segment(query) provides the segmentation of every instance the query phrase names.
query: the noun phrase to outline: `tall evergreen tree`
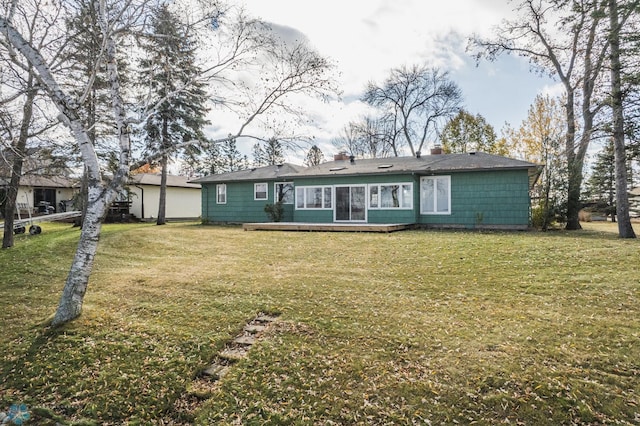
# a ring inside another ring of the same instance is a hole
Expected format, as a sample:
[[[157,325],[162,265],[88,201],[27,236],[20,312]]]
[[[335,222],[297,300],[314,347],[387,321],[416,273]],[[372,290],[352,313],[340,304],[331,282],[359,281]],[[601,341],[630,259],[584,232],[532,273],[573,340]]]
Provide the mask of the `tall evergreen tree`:
[[[221,173],[223,162],[220,145],[210,141],[197,149],[185,150],[183,157],[183,163],[182,172],[190,176],[205,176],[218,173]]]
[[[590,176],[587,182],[587,193],[590,199],[597,203],[599,208],[606,214],[611,214],[612,219],[615,223],[615,159],[613,142],[611,139],[597,156],[596,160],[592,167]]]
[[[252,164],[255,167],[261,167],[267,165],[267,164],[265,156],[265,152],[260,143],[259,142],[255,144],[254,143],[252,150],[253,161]]]
[[[236,139],[230,137],[228,140],[221,144],[220,149],[220,156],[219,173],[229,172],[241,170],[248,168],[248,160],[247,155],[243,156],[240,152],[237,147]]]
[[[284,150],[282,144],[278,139],[274,138],[270,138],[266,143],[264,150],[265,156],[266,165],[274,165],[281,164],[285,162],[284,154]]]
[[[202,73],[196,62],[195,45],[180,21],[164,3],[157,10],[152,21],[152,32],[143,46],[148,54],[140,63],[142,70],[142,85],[148,87],[150,101],[158,105],[146,121],[144,128],[146,149],[149,154],[161,153],[159,164],[162,170],[157,225],[166,224],[166,191],[167,167],[170,157],[169,153],[182,143],[195,140],[206,141],[202,130],[208,122],[205,116],[207,112],[206,104],[207,100],[204,84],[198,83],[198,78]]]

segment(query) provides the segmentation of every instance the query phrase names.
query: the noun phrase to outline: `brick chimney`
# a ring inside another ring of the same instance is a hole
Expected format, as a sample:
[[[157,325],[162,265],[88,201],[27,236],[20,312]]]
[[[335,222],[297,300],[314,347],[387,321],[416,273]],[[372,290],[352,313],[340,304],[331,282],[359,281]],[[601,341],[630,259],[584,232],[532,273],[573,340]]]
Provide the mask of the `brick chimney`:
[[[344,151],[334,155],[334,161],[345,161],[350,159],[350,156]]]
[[[432,155],[439,155],[443,153],[441,145],[434,145],[433,149],[432,147],[430,152],[431,154]]]

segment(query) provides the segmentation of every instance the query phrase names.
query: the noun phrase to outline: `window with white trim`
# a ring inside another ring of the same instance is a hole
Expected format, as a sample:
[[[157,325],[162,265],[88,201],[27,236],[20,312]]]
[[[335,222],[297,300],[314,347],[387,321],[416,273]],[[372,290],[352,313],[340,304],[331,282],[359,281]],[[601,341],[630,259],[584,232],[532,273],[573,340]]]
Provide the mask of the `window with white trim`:
[[[254,186],[254,200],[267,200],[268,198],[268,187],[267,183],[255,183]]]
[[[216,187],[216,203],[219,204],[226,204],[227,198],[227,188],[226,184],[217,184]]]
[[[377,184],[369,185],[369,209],[413,209],[413,183],[398,183],[396,184]]]
[[[309,186],[307,187],[296,187],[296,209],[332,209],[332,186]]]
[[[289,182],[282,183],[275,183],[274,189],[275,199],[276,202],[280,202],[283,204],[293,204],[294,200],[294,188],[293,183]]]
[[[443,214],[441,215],[451,214],[451,180],[450,176],[430,176],[428,177],[422,177],[420,185],[421,190],[420,193],[421,214]]]

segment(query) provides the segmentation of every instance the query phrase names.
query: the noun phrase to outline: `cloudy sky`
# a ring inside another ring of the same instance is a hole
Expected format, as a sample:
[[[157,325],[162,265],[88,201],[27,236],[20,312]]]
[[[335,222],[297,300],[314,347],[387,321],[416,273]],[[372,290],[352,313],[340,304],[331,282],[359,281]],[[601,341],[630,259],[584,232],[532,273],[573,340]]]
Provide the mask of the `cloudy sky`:
[[[483,62],[478,64],[464,51],[470,34],[490,35],[493,27],[512,15],[513,4],[504,0],[459,0],[437,1],[415,0],[324,0],[320,3],[295,0],[241,0],[250,14],[273,24],[281,31],[304,35],[317,50],[334,61],[340,73],[339,80],[343,94],[341,100],[324,105],[313,105],[314,133],[326,156],[331,156],[334,150],[329,142],[350,121],[362,114],[366,108],[359,100],[368,81],[381,82],[391,69],[402,65],[425,64],[449,71],[451,77],[462,89],[466,109],[473,114],[481,113],[499,134],[506,121],[516,127],[526,116],[527,111],[537,93],[558,93],[555,81],[530,73],[526,60],[506,56],[494,63]]]

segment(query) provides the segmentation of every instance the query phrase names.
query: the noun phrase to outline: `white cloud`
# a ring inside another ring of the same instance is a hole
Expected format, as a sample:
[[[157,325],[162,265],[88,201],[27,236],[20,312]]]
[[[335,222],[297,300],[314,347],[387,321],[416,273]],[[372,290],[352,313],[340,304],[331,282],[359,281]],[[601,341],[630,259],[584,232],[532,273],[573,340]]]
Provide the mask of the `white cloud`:
[[[524,117],[537,92],[556,90],[552,83],[530,73],[526,61],[519,58],[506,58],[494,63],[481,63],[478,67],[465,51],[467,39],[472,33],[488,37],[500,21],[511,16],[513,5],[503,0],[455,0],[440,2],[417,0],[326,0],[322,2],[304,2],[297,0],[243,0],[248,13],[270,23],[276,32],[286,39],[297,40],[304,37],[322,54],[335,61],[339,72],[338,80],[343,91],[343,100],[325,103],[315,100],[304,100],[301,104],[313,120],[303,130],[314,135],[327,157],[331,156],[329,141],[350,121],[365,113],[368,107],[359,100],[368,81],[380,82],[387,76],[390,69],[406,64],[425,63],[451,71],[451,76],[461,87],[470,111],[482,114],[499,131],[505,121],[516,124]]]

